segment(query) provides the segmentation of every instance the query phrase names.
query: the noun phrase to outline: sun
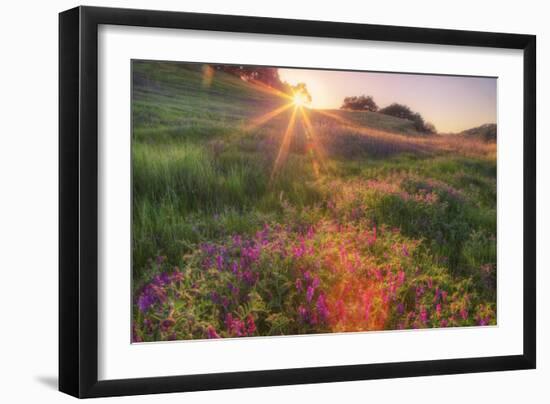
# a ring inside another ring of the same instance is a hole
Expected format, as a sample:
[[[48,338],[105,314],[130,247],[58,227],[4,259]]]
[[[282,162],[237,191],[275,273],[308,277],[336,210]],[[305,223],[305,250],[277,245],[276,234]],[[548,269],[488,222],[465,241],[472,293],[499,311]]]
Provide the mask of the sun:
[[[293,101],[294,105],[299,106],[304,106],[307,102],[308,101],[306,97],[303,93],[299,92],[295,92],[293,96]]]

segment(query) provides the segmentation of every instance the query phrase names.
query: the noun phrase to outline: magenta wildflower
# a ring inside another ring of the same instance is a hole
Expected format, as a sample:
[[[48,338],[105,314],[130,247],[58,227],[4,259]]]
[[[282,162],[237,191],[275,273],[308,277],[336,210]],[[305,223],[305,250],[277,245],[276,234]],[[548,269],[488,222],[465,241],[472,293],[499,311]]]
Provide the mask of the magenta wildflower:
[[[316,277],[313,279],[312,286],[314,289],[318,287],[320,285],[320,281],[318,277]]]
[[[426,309],[423,305],[421,308],[420,314],[420,318],[423,323],[426,323],[428,319],[428,314]]]
[[[242,239],[240,235],[234,235],[232,238],[232,242],[234,246],[240,246],[242,242]]]
[[[247,327],[247,331],[248,335],[252,335],[256,331],[256,327],[253,316],[250,313],[247,318],[247,322],[246,323]]]
[[[226,327],[228,331],[231,335],[239,336],[239,337],[244,335],[245,331],[245,325],[243,321],[242,321],[237,318],[233,318],[232,314],[231,313],[227,313],[226,315],[225,322]]]
[[[405,272],[401,270],[398,273],[398,281],[400,285],[404,283],[405,279]]]
[[[480,316],[478,320],[478,325],[483,326],[489,325],[490,323],[490,316],[482,317]]]
[[[441,298],[443,302],[446,302],[446,299],[448,295],[448,292],[444,291],[441,291]]]
[[[207,329],[207,338],[209,339],[213,339],[220,338],[220,335],[218,334],[213,326],[209,325]]]
[[[305,247],[303,243],[303,241],[299,246],[295,247],[293,247],[293,254],[295,258],[301,258],[305,253]]]
[[[184,275],[182,272],[181,273],[177,267],[175,267],[173,272],[171,275],[171,281],[174,282],[180,282],[184,280]]]
[[[306,298],[308,302],[311,302],[312,299],[314,294],[314,288],[312,286],[308,286],[306,293]]]
[[[227,313],[225,319],[225,324],[227,329],[230,330],[232,327],[233,322],[233,318],[232,313]]]

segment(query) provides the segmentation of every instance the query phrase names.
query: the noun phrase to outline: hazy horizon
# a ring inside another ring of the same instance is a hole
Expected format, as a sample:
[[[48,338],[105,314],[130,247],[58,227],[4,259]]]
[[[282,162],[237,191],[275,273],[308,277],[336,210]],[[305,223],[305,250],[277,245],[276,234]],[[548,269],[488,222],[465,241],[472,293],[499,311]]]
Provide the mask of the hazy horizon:
[[[496,123],[497,113],[496,95],[497,91],[497,78],[393,73],[361,72],[279,68],[279,73],[282,80],[294,85],[299,82],[305,82],[312,97],[311,107],[319,109],[336,109],[341,107],[344,98],[348,96],[371,95],[380,108],[395,102],[408,105],[412,110],[421,114],[427,122],[433,123],[439,132],[458,132],[488,123]]]

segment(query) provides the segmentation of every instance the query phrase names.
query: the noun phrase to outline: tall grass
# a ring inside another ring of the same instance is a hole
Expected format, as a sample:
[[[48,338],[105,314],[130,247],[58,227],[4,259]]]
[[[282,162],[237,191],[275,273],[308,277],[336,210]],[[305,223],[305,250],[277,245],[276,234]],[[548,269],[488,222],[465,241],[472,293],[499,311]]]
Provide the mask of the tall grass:
[[[297,123],[283,163],[275,167],[290,110],[261,125],[252,125],[259,117],[281,105],[281,100],[225,73],[217,73],[206,87],[201,67],[162,63],[138,63],[134,64],[132,171],[133,214],[132,233],[133,278],[136,295],[146,293],[149,281],[187,297],[163,307],[155,316],[167,316],[179,306],[180,320],[194,325],[174,333],[176,325],[147,334],[147,313],[138,310],[134,321],[142,326],[139,339],[197,338],[221,334],[228,336],[261,331],[270,334],[409,327],[486,324],[496,321],[496,145],[471,138],[418,134],[411,122],[375,113],[340,111],[308,111],[312,127]],[[329,295],[342,286],[354,288],[354,293],[366,293],[377,308],[368,322],[360,323],[359,312],[352,312],[353,324],[328,314],[327,309],[336,310],[341,303],[359,307],[362,301]],[[293,282],[309,282],[303,268],[320,274],[322,285],[312,301],[305,290],[291,291]],[[240,296],[232,296],[240,306],[225,306],[209,293],[222,293],[228,282],[241,285]],[[423,292],[433,283],[453,294],[448,308],[435,286],[427,296]],[[177,271],[164,280],[157,277],[177,265],[188,276],[184,282]],[[325,154],[322,158],[311,151],[312,137],[322,144]],[[332,324],[312,321],[317,315],[332,319]],[[230,276],[229,258],[241,268]],[[361,269],[345,276],[338,271],[356,267]],[[389,296],[383,291],[389,284],[398,288]],[[200,297],[185,302],[191,289]],[[303,240],[308,236],[312,243],[306,253]],[[380,299],[389,299],[394,306],[380,305]],[[407,280],[396,281],[402,271]],[[186,313],[201,317],[190,321]]]

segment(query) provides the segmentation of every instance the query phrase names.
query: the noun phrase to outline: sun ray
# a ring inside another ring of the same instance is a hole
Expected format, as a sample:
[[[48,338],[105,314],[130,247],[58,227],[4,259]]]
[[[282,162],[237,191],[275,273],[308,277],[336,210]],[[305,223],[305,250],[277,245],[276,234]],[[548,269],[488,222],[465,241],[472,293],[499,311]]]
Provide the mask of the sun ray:
[[[318,109],[320,110],[316,110],[316,112],[323,115],[333,119],[346,126],[349,126],[355,128],[362,128],[351,121],[344,118],[337,114],[330,112],[326,110],[322,110]]]
[[[323,146],[312,124],[307,112],[304,108],[300,108],[301,115],[302,121],[304,125],[313,154],[313,168],[315,172],[317,177],[319,176],[319,169],[326,169],[326,154]]]
[[[292,107],[292,104],[288,103],[266,113],[259,117],[252,120],[249,124],[244,127],[245,131],[249,131],[257,128],[258,127],[263,125],[270,120],[274,118],[291,107]]]
[[[279,149],[278,154],[273,167],[271,175],[271,181],[273,179],[280,168],[281,164],[286,160],[288,153],[291,139],[294,128],[297,112],[298,107],[295,107],[290,118],[289,123],[283,136]]]

